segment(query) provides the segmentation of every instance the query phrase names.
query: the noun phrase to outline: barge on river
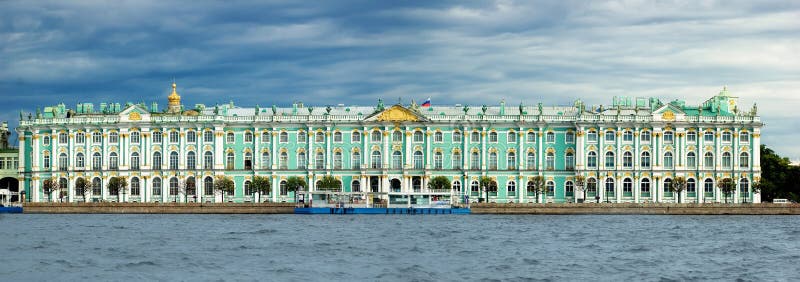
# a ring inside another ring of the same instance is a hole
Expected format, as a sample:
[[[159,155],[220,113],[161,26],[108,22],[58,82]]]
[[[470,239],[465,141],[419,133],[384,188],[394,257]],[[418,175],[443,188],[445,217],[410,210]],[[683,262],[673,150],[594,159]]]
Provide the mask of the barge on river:
[[[470,214],[469,202],[467,197],[462,198],[446,193],[397,193],[359,192],[299,191],[297,195],[296,206],[294,210],[294,214]]]

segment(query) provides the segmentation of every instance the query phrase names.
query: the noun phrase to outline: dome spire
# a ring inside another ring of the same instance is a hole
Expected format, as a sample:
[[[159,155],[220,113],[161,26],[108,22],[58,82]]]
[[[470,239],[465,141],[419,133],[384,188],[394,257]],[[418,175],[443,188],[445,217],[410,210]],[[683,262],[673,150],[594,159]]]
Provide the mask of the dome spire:
[[[172,87],[172,91],[170,95],[168,97],[168,112],[171,113],[180,113],[181,109],[181,98],[176,89],[177,87],[176,83],[173,80]]]

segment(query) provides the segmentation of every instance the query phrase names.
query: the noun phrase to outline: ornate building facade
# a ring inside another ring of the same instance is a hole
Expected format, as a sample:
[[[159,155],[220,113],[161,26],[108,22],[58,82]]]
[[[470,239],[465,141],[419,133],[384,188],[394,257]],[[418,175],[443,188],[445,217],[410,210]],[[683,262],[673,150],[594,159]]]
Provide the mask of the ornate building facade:
[[[46,201],[53,198],[42,189],[43,179],[57,179],[58,186],[69,202],[92,201],[181,202],[188,201],[217,202],[223,198],[213,187],[216,175],[230,176],[236,185],[233,193],[225,196],[225,201],[293,201],[293,193],[285,188],[287,178],[293,176],[304,178],[313,192],[317,181],[328,174],[341,181],[344,193],[370,193],[391,202],[408,195],[432,194],[427,184],[432,177],[447,176],[454,189],[445,193],[456,199],[476,200],[488,191],[488,201],[504,203],[601,201],[618,202],[760,202],[751,185],[760,179],[759,152],[761,123],[754,107],[746,112],[737,108],[737,99],[724,90],[698,106],[688,106],[682,101],[662,102],[656,98],[643,99],[615,98],[611,106],[587,107],[580,100],[569,106],[505,106],[430,106],[406,105],[346,106],[310,107],[296,102],[289,108],[243,108],[230,104],[184,109],[174,83],[167,111],[159,111],[157,104],[100,104],[97,110],[93,104],[78,104],[74,110],[58,105],[21,119],[17,132],[19,137],[20,183],[29,201]],[[269,177],[272,184],[270,194],[254,196],[249,183],[256,175]],[[125,195],[112,195],[106,184],[112,176],[126,176],[130,185]],[[722,194],[717,184],[724,179],[732,179],[737,189],[728,197]],[[676,177],[686,178],[686,189],[679,195],[668,188]],[[533,192],[532,176],[544,177],[545,193]],[[80,191],[74,186],[79,177],[91,182],[91,191]],[[483,175],[493,179],[489,187],[481,187],[479,180]],[[578,175],[586,180],[575,183]]]

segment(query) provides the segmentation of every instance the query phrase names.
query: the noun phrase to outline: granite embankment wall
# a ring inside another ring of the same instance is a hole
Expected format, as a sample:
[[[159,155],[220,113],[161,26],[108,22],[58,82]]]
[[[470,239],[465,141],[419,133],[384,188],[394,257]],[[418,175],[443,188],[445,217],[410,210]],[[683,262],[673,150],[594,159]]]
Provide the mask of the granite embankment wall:
[[[290,203],[183,203],[179,204],[175,203],[26,203],[23,208],[23,213],[58,213],[62,214],[77,213],[122,214],[289,214],[294,212],[294,204]]]
[[[800,204],[772,204],[768,203],[758,204],[657,204],[653,203],[643,204],[624,203],[616,204],[603,203],[567,204],[500,204],[487,203],[483,204],[472,204],[471,209],[472,214],[653,214],[676,215],[724,215],[728,214],[753,215],[800,215]],[[66,214],[70,213],[141,214],[292,214],[294,205],[290,203],[188,203],[182,204],[168,203],[27,203],[24,206],[24,213],[57,213]]]
[[[800,215],[800,204],[773,204],[769,203],[753,204],[682,204],[650,203],[645,204],[623,203],[616,204],[606,203],[560,204],[499,204],[488,203],[484,204],[473,204],[471,210],[472,214],[652,214],[675,215],[793,215]]]

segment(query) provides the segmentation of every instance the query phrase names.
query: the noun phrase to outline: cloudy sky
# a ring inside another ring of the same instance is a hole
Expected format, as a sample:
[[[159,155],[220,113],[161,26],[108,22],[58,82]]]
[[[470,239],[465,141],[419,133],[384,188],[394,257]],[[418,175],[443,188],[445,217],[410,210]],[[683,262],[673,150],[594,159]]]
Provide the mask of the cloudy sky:
[[[749,108],[756,101],[765,124],[763,141],[783,155],[800,160],[799,140],[800,68],[800,1],[478,1],[474,2],[400,1],[280,1],[251,3],[234,1],[136,1],[0,1],[0,96],[0,118],[16,126],[19,111],[63,102],[72,107],[79,102],[158,102],[164,108],[171,81],[176,80],[185,105],[222,103],[232,100],[238,105],[286,106],[296,99],[312,105],[345,104],[374,105],[379,97],[390,101],[432,98],[433,104],[498,104],[501,99],[517,104],[566,105],[579,98],[591,104],[610,104],[613,96],[659,97],[663,100],[686,99],[689,104],[699,104],[726,85],[732,95],[740,97],[739,105]]]

